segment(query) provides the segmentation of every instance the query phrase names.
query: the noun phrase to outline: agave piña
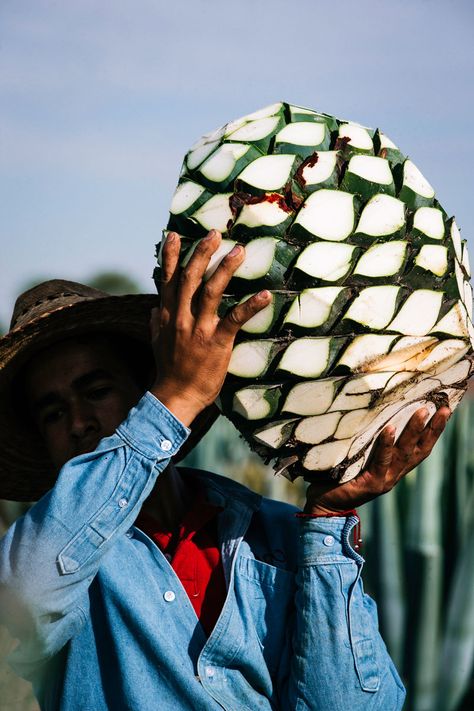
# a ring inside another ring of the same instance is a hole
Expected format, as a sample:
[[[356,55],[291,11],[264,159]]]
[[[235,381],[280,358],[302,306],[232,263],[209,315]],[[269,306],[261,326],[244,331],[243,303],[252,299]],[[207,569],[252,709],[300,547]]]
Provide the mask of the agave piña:
[[[261,457],[275,460],[275,469],[292,478],[301,475],[308,479],[327,471],[340,480],[349,480],[363,468],[378,432],[389,422],[400,431],[417,408],[425,406],[431,414],[441,402],[455,408],[464,394],[471,371],[473,350],[472,299],[468,253],[457,226],[435,198],[434,190],[415,165],[381,132],[322,113],[284,103],[276,103],[203,136],[187,153],[172,204],[167,228],[182,235],[182,265],[186,264],[200,239],[212,228],[222,231],[223,240],[206,273],[207,279],[236,242],[246,244],[246,258],[231,280],[222,308],[227,309],[264,287],[272,292],[272,302],[243,327],[233,352],[228,377],[220,399],[222,410]]]

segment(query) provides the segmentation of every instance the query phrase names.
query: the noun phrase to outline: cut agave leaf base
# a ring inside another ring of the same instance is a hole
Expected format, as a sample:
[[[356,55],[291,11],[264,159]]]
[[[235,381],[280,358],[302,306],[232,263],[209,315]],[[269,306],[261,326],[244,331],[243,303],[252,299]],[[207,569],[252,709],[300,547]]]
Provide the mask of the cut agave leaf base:
[[[231,280],[221,308],[221,315],[262,288],[272,291],[272,302],[242,328],[234,347],[227,378],[219,400],[221,409],[251,446],[266,461],[274,460],[275,470],[291,479],[301,475],[309,480],[328,475],[341,482],[355,477],[366,465],[378,433],[390,423],[399,435],[414,412],[424,406],[431,416],[442,403],[454,410],[464,394],[473,369],[472,295],[468,252],[457,225],[436,200],[434,189],[411,160],[382,132],[317,111],[279,102],[230,123],[202,137],[186,155],[164,236],[172,229],[182,236],[182,265],[187,263],[200,239],[212,228],[222,231],[223,243],[212,259],[204,279],[208,279],[236,243],[246,244],[246,258]],[[159,289],[161,246],[154,278]]]

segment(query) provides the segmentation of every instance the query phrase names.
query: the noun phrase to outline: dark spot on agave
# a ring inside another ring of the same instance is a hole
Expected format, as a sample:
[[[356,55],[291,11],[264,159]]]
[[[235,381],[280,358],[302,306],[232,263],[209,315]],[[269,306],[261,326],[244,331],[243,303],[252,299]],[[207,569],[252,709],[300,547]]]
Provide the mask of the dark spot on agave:
[[[295,192],[292,187],[291,180],[285,187],[284,193],[285,203],[290,207],[292,211],[297,211],[301,205],[304,201],[303,197]]]
[[[298,168],[295,174],[295,179],[300,186],[303,187],[306,185],[306,181],[303,176],[304,170],[308,167],[313,167],[317,163],[319,159],[318,152],[314,152],[313,154],[304,160]]]
[[[249,194],[242,191],[238,191],[229,197],[229,205],[232,212],[235,217],[244,205],[249,203],[252,196]]]
[[[265,193],[264,195],[254,196],[244,192],[235,192],[229,199],[231,211],[235,214],[245,205],[250,205],[259,204],[264,202],[273,203],[278,203],[279,208],[289,213],[293,213],[293,208],[287,204],[285,197],[277,193]]]
[[[351,138],[347,136],[339,136],[336,140],[334,149],[344,151],[347,147],[351,140]]]

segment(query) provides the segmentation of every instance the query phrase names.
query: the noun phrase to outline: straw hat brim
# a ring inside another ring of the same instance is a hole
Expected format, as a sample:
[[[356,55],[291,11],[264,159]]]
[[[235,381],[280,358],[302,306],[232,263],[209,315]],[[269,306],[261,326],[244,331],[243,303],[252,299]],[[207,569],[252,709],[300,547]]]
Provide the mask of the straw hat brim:
[[[157,295],[126,295],[89,299],[65,306],[43,314],[20,328],[12,330],[0,340],[0,499],[19,501],[36,501],[54,485],[57,474],[54,469],[39,434],[28,424],[29,416],[21,417],[23,404],[12,401],[12,385],[15,378],[36,353],[55,343],[77,335],[111,333],[134,339],[148,345],[150,338],[149,324],[151,308],[160,305]],[[212,405],[199,416],[193,424],[191,435],[174,459],[181,459],[195,446],[219,415],[217,407]]]

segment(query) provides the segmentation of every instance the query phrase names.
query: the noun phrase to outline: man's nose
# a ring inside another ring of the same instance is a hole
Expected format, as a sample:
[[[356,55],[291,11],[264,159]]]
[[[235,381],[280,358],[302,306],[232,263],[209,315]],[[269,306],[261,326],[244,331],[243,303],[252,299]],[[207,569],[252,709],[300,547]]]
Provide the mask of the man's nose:
[[[73,438],[81,439],[89,433],[98,432],[100,428],[99,423],[91,406],[85,403],[74,403],[70,409],[70,433]]]

